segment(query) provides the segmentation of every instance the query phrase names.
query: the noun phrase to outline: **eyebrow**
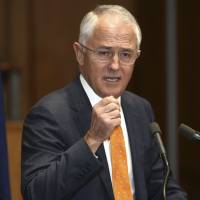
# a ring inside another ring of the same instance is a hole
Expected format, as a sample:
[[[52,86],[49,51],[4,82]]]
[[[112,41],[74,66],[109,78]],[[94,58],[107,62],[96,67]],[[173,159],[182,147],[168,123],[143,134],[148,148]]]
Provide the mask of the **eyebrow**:
[[[108,49],[109,50],[113,48],[114,47],[108,46],[100,46],[96,48],[99,49]]]
[[[105,50],[115,49],[113,47],[109,46],[100,46],[96,48],[99,49],[107,49]],[[119,48],[119,50],[131,52],[135,51],[133,50],[135,49],[128,48]]]
[[[134,52],[134,49],[128,48],[121,48],[121,50],[129,52]]]

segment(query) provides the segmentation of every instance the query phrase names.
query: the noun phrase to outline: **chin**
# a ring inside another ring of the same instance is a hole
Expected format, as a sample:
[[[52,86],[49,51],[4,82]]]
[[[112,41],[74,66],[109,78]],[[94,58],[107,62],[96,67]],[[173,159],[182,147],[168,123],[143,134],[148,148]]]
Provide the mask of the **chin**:
[[[99,95],[102,97],[113,96],[116,98],[119,98],[117,97],[121,96],[122,92],[121,91],[117,91],[109,90],[111,91],[106,91],[105,93],[105,91],[101,93],[103,95]]]

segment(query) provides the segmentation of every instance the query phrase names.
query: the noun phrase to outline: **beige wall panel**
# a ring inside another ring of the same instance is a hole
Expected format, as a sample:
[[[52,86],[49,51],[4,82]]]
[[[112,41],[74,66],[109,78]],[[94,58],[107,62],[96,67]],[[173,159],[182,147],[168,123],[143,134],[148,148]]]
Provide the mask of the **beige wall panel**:
[[[7,133],[7,142],[8,148],[9,168],[10,184],[11,194],[12,200],[22,200],[21,191],[21,136],[22,126],[22,122],[14,122],[10,121],[6,123]]]

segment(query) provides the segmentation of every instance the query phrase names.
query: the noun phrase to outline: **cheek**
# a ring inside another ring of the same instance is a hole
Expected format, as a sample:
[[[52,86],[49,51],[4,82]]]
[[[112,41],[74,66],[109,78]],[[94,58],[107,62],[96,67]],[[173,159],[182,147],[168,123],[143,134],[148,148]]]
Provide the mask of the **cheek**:
[[[123,73],[124,75],[124,79],[125,77],[126,81],[129,81],[132,76],[134,69],[134,67],[128,69],[124,69]]]
[[[90,70],[89,71],[93,79],[101,79],[101,77],[104,76],[102,75],[106,73],[106,67],[104,66],[99,65],[101,64],[92,63],[91,61],[89,69],[90,67]]]
[[[100,70],[96,68],[94,69],[92,69],[92,70],[89,76],[90,76],[90,80],[94,83],[93,84],[97,85],[101,85],[102,80],[102,76],[103,72]]]
[[[100,66],[93,62],[88,62],[87,66],[85,66],[85,71],[87,75],[87,77],[91,85],[92,83],[93,87],[94,85],[98,85],[101,84],[103,73],[104,75],[104,68],[101,66]]]

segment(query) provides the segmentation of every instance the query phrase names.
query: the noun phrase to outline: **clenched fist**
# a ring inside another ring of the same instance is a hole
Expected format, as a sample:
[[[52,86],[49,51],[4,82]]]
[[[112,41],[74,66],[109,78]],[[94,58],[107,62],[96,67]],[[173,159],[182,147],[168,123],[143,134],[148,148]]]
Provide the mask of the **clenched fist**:
[[[112,96],[110,96],[104,98],[93,107],[92,113],[91,124],[90,128],[84,138],[86,142],[94,154],[96,151],[103,142],[104,141],[110,137],[110,135],[115,127],[119,126],[121,122],[120,113],[120,106],[118,100]]]

